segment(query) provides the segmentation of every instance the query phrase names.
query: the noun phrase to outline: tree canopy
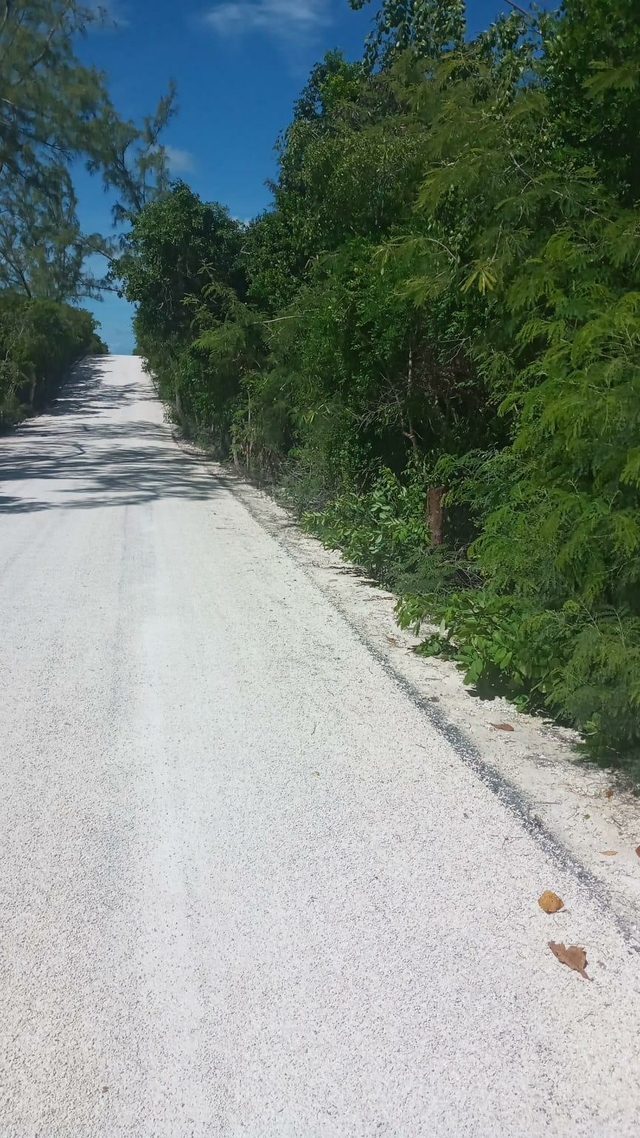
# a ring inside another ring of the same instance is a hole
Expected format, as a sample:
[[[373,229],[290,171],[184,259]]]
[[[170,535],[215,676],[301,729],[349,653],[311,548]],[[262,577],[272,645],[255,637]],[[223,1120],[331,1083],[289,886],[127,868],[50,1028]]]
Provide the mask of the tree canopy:
[[[99,8],[68,0],[0,0],[0,284],[32,296],[72,299],[94,292],[97,283],[84,273],[85,258],[95,251],[111,252],[111,244],[105,236],[80,232],[72,176],[72,165],[79,161],[103,179],[104,185],[116,194],[115,212],[120,217],[128,209],[140,209],[167,181],[167,163],[158,138],[172,111],[173,89],[161,100],[157,112],[140,126],[120,118],[110,98],[106,76],[81,62],[77,53],[78,39],[101,17]]]

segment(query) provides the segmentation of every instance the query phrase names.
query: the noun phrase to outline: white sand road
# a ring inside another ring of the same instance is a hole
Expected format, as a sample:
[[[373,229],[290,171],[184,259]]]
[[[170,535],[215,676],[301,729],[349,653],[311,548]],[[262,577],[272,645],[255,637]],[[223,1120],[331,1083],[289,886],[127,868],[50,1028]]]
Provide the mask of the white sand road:
[[[295,1138],[635,1136],[640,1132],[640,957],[633,936],[586,871],[526,825],[506,789],[484,780],[465,758],[463,739],[426,715],[318,586],[244,504],[230,475],[178,447],[136,358],[109,357],[84,364],[53,410],[0,441],[0,984],[0,1138]],[[557,962],[547,947],[548,939],[588,947],[590,983]],[[550,918],[535,902],[548,887],[560,894],[568,911]]]

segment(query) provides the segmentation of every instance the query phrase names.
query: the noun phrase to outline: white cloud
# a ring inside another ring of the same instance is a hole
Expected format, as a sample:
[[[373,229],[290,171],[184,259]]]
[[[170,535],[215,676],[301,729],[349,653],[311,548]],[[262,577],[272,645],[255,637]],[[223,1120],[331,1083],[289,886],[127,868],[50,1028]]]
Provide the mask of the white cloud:
[[[308,38],[317,30],[330,22],[328,9],[330,0],[221,0],[204,17],[205,23],[215,31],[225,36],[239,36],[256,32],[263,32],[278,39],[288,41]]]
[[[164,148],[170,170],[172,174],[193,172],[195,169],[195,160],[192,154],[188,150],[182,149],[165,144]]]

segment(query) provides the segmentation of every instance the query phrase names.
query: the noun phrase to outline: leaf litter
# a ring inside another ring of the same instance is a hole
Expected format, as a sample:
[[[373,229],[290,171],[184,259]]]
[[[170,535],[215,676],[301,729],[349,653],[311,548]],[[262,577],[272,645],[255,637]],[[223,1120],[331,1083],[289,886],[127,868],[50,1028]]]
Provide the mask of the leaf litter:
[[[552,914],[561,911],[564,907],[564,903],[558,895],[548,890],[543,892],[538,899],[538,903],[540,907],[545,913]]]
[[[577,972],[585,979],[590,981],[593,979],[586,973],[587,961],[586,953],[583,947],[575,946],[565,946],[564,943],[556,943],[549,941],[548,946],[558,961],[573,970]]]

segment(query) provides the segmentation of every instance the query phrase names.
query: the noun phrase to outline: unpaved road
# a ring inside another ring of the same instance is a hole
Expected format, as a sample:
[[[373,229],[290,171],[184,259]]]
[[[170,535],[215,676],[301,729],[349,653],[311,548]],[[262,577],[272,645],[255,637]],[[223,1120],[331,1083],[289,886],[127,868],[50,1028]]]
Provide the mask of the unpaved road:
[[[0,1134],[3,1138],[237,1138],[583,1136],[637,1136],[640,1126],[640,955],[586,875],[528,831],[505,795],[481,781],[462,753],[392,678],[326,596],[243,506],[230,479],[177,448],[137,359],[114,356],[85,367],[56,410],[0,441],[1,905]],[[558,963],[546,946],[549,939],[586,946],[591,984]],[[561,894],[569,911],[546,917],[535,903],[544,888]]]

